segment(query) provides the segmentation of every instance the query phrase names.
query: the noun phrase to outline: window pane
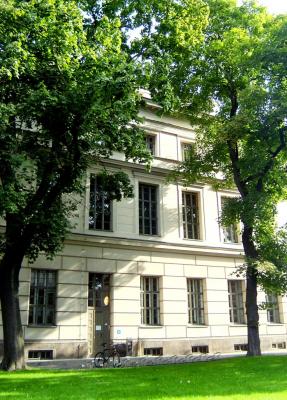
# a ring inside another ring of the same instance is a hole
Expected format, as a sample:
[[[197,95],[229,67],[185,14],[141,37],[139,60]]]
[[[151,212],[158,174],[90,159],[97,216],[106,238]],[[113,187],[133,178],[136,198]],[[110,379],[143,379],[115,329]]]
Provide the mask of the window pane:
[[[182,192],[182,208],[183,224],[184,238],[193,239],[199,239],[199,216],[198,197],[197,193],[186,192]]]
[[[245,317],[243,300],[242,281],[235,281],[229,280],[228,283],[229,306],[230,322],[235,323],[241,324],[245,324]]]
[[[102,180],[100,176],[91,175],[90,182],[90,198],[89,221],[89,229],[100,230],[108,231],[111,230],[111,205],[112,203],[107,192],[104,189]]]
[[[278,296],[275,294],[271,293],[267,293],[266,295],[267,311],[267,319],[269,323],[280,323],[280,316],[279,309]]]
[[[151,325],[160,325],[159,292],[159,282],[157,277],[141,277],[141,310],[142,324]]]
[[[139,184],[139,233],[149,235],[155,235],[158,233],[157,222],[157,188],[151,185]]]
[[[31,278],[30,293],[29,320],[29,324],[44,325],[50,325],[55,323],[56,292],[56,271],[40,270],[32,270]]]
[[[187,279],[188,299],[188,305],[189,323],[200,325],[205,325],[204,314],[204,310],[203,287],[203,280],[199,279]]]
[[[236,223],[232,223],[231,225],[223,227],[223,241],[226,243],[238,243],[238,240],[237,227]],[[228,199],[227,197],[221,197],[221,208],[223,208],[225,203],[229,200]]]

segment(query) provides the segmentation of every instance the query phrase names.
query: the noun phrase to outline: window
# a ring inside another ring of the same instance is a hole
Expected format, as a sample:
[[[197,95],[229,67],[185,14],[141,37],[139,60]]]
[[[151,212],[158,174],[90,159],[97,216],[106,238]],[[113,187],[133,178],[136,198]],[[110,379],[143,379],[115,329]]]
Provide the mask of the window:
[[[154,235],[158,234],[157,219],[157,187],[155,186],[140,183],[139,186],[139,234]]]
[[[203,279],[187,279],[188,301],[188,307],[189,323],[197,325],[205,325],[204,316],[204,311],[203,288]]]
[[[111,200],[107,192],[103,190],[103,185],[102,178],[99,176],[91,175],[90,182],[90,199],[89,222],[89,229],[97,230],[110,231],[111,229]]]
[[[155,136],[153,135],[146,135],[145,139],[146,143],[146,146],[148,150],[149,150],[152,155],[155,155]]]
[[[101,307],[108,306],[110,299],[109,300],[110,292],[110,274],[105,274],[89,273],[88,292],[88,307]]]
[[[29,350],[28,353],[28,359],[45,359],[52,360],[53,358],[53,350]]]
[[[229,306],[230,322],[240,324],[245,324],[245,318],[244,309],[243,298],[242,281],[236,280],[229,280],[228,283]]]
[[[141,323],[148,325],[160,325],[160,310],[159,287],[159,277],[142,277],[141,280]]]
[[[245,344],[234,344],[234,350],[237,351],[248,351],[248,344],[244,343]]]
[[[192,353],[198,353],[205,354],[209,353],[209,347],[206,345],[196,345],[192,346]]]
[[[144,348],[144,355],[158,356],[162,356],[163,354],[163,348],[161,347],[156,347],[152,348]]]
[[[238,243],[237,225],[238,224],[234,223],[226,227],[225,225],[223,228],[223,241],[226,243]],[[223,208],[225,202],[229,199],[225,197],[221,197],[221,207]]]
[[[272,343],[272,348],[282,349],[286,349],[286,342],[280,342],[276,343]]]
[[[267,313],[267,319],[269,323],[280,323],[280,318],[279,309],[278,298],[275,294],[271,293],[267,293],[266,295]]]
[[[182,206],[183,224],[184,238],[193,239],[200,239],[199,218],[199,209],[198,194],[191,192],[182,192]]]
[[[191,153],[190,155],[190,153],[192,148],[192,144],[190,143],[181,143],[181,151],[182,161],[186,161],[190,160]]]
[[[48,270],[40,270],[32,269],[31,278],[30,294],[29,317],[29,324],[36,325],[55,325],[56,297],[56,272]]]

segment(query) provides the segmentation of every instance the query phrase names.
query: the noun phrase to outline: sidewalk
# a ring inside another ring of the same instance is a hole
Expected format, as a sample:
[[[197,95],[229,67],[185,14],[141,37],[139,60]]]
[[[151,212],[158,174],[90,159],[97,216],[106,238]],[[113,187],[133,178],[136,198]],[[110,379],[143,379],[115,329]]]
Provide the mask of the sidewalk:
[[[242,357],[246,356],[246,352],[242,352],[238,353],[227,353],[223,354],[219,353],[213,354],[188,355],[170,356],[161,356],[127,357],[121,357],[121,363],[122,367],[127,367],[150,366],[155,365],[178,364],[198,362],[204,362],[230,358]],[[87,359],[65,359],[43,360],[29,360],[26,364],[30,367],[54,369],[88,369],[93,368],[93,361],[92,357]],[[287,351],[275,351],[273,352],[266,352],[262,355],[287,355]]]

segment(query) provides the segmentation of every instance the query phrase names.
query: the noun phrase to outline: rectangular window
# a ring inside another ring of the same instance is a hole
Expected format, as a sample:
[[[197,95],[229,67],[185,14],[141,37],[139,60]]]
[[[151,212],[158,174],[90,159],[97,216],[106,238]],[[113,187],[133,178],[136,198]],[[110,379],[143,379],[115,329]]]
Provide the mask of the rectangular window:
[[[30,296],[29,313],[29,324],[34,325],[55,325],[56,301],[56,272],[49,270],[40,270],[32,269],[31,274]]]
[[[163,348],[161,347],[157,347],[153,348],[144,348],[144,355],[158,356],[162,356],[163,354]]]
[[[209,353],[209,347],[206,345],[196,345],[192,346],[192,353],[196,353],[207,354]]]
[[[225,225],[223,228],[223,241],[226,243],[238,243],[237,225],[238,224],[234,223],[226,227]],[[225,197],[221,197],[221,206],[223,209],[224,203],[229,199]]]
[[[53,358],[53,350],[29,350],[28,353],[28,359],[41,359],[52,360]]]
[[[149,235],[158,235],[157,216],[157,187],[152,185],[142,184],[140,182],[139,187],[139,233]]]
[[[191,154],[192,144],[190,143],[182,143],[181,145],[181,149],[182,161],[186,161],[190,160]]]
[[[141,280],[141,323],[148,325],[160,325],[160,309],[159,286],[159,277],[142,277]]]
[[[145,136],[146,146],[148,150],[149,150],[152,155],[155,155],[155,136],[153,135],[147,135]]]
[[[203,279],[187,279],[188,302],[188,307],[189,323],[197,325],[205,325],[204,314],[204,310],[203,287]]]
[[[89,221],[89,229],[107,231],[111,231],[111,205],[112,203],[107,192],[104,190],[103,185],[102,178],[99,176],[91,175],[90,182],[90,198]]]
[[[267,314],[267,319],[269,323],[280,323],[280,317],[279,308],[278,297],[273,293],[268,293],[266,294]]]
[[[199,207],[198,194],[191,192],[182,192],[182,206],[183,224],[184,238],[193,239],[200,239],[199,215]]]
[[[230,320],[230,322],[237,324],[245,324],[245,317],[243,299],[242,281],[236,280],[229,280],[228,283],[229,308]]]

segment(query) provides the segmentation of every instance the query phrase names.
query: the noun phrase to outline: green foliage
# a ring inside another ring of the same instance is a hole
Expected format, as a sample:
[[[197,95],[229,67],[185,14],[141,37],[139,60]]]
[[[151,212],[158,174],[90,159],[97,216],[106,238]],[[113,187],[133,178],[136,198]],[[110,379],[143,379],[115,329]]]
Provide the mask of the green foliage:
[[[67,202],[67,195],[82,190],[82,177],[89,164],[96,164],[100,159],[110,157],[114,151],[124,152],[126,158],[149,164],[151,157],[145,146],[143,133],[138,127],[138,111],[142,101],[138,93],[141,70],[141,64],[132,60],[126,48],[122,24],[117,12],[105,13],[99,2],[94,3],[100,9],[96,22],[87,8],[88,2],[82,3],[72,0],[0,0],[0,165],[0,216],[6,220],[6,243],[2,247],[3,251],[19,242],[19,251],[34,260],[40,251],[53,255],[58,250],[69,227],[68,218],[74,207],[73,202]],[[111,195],[118,200],[123,196],[131,196],[131,188],[127,177],[120,173],[108,177]],[[123,7],[120,2],[114,6]]]
[[[152,92],[157,95],[157,100],[171,111],[181,112],[188,116],[196,128],[197,140],[190,159],[180,165],[171,175],[171,179],[178,180],[187,185],[197,181],[210,183],[217,189],[225,187],[238,188],[240,198],[227,202],[223,212],[222,223],[228,225],[236,219],[240,220],[245,233],[243,243],[248,260],[251,256],[261,263],[269,262],[276,267],[276,271],[258,267],[258,278],[265,286],[277,284],[282,290],[286,290],[286,259],[287,249],[285,236],[278,232],[276,225],[276,204],[286,197],[287,177],[286,173],[287,157],[286,137],[287,97],[286,69],[287,65],[286,48],[287,16],[274,17],[267,14],[266,10],[254,1],[246,1],[238,8],[235,1],[223,0],[205,0],[205,4],[209,9],[209,18],[201,39],[193,46],[187,41],[182,42],[182,58],[178,57],[178,46],[165,47],[165,56],[169,61],[170,69],[156,68],[161,61],[156,55],[152,61],[150,85]],[[256,270],[256,264],[249,262]]]

